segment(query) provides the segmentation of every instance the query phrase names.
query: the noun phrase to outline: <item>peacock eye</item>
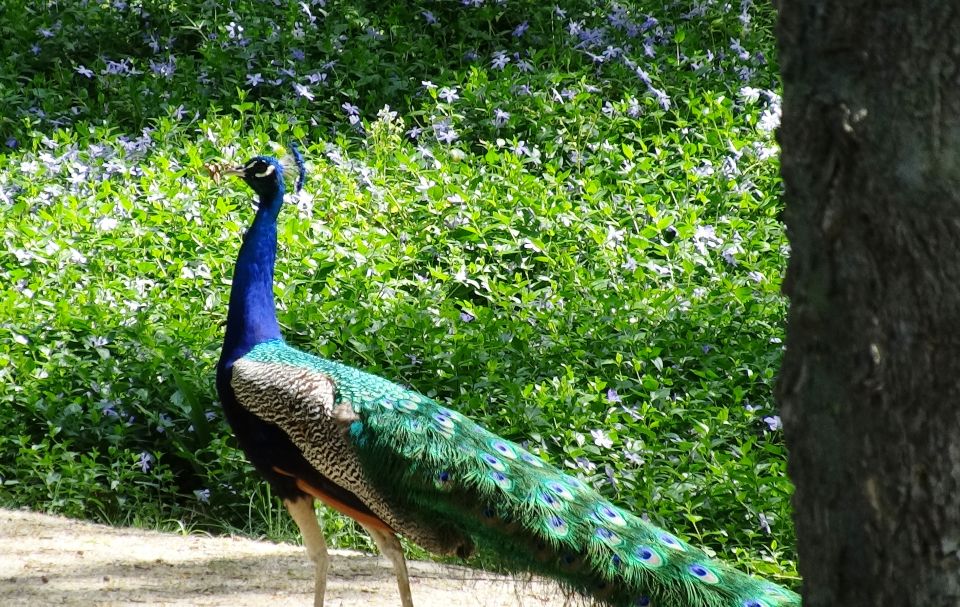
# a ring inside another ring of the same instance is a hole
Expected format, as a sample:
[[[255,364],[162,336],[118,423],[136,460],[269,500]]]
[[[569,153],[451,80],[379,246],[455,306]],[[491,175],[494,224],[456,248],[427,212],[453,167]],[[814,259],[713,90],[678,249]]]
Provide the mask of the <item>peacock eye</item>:
[[[269,176],[275,171],[275,167],[270,163],[258,158],[254,158],[247,162],[247,163],[244,167],[244,173],[247,178],[261,179]]]

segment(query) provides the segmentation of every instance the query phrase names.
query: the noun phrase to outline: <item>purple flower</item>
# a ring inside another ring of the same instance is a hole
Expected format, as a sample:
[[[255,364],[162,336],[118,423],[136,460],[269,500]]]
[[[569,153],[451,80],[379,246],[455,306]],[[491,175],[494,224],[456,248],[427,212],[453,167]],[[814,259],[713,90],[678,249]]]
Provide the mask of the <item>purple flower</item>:
[[[443,131],[437,134],[438,141],[449,144],[451,144],[459,138],[459,135],[452,129],[448,129],[450,130]]]
[[[127,59],[123,59],[122,61],[118,62],[107,60],[105,68],[101,73],[111,75],[129,75],[134,73],[127,61]]]
[[[731,42],[730,47],[733,52],[737,54],[740,59],[745,61],[750,59],[751,55],[741,44],[739,40],[731,37]]]
[[[148,472],[151,467],[153,462],[155,461],[153,456],[145,451],[140,453],[138,465],[139,465],[144,473]]]
[[[434,25],[438,23],[438,19],[435,17],[431,11],[422,11],[422,15],[428,24]]]
[[[305,54],[303,50],[296,48],[291,51],[291,55],[294,60],[299,62],[305,60]]]
[[[623,51],[621,48],[608,45],[602,53],[601,55],[603,56],[605,60],[610,60],[618,57],[622,55]]]
[[[348,116],[355,116],[359,114],[359,108],[356,106],[348,102],[344,102],[341,106]]]
[[[529,27],[529,22],[525,21],[520,24],[513,30],[512,35],[519,38],[526,32]]]
[[[175,71],[176,66],[174,57],[170,56],[167,62],[158,62],[151,60],[150,63],[151,70],[156,74],[168,79],[172,77]]]
[[[405,134],[410,138],[415,140],[421,135],[424,129],[418,126],[414,126],[407,130]]]
[[[765,515],[762,511],[758,516],[759,517],[760,527],[763,532],[769,535],[771,532],[769,521]]]
[[[660,90],[655,88],[651,88],[650,91],[655,97],[657,99],[658,103],[664,111],[668,111],[671,106],[671,101],[668,95],[664,92]]]
[[[13,137],[9,137],[5,142],[6,146],[11,149],[15,149],[19,147],[19,143],[17,139]]]
[[[460,98],[457,92],[456,88],[442,87],[438,93],[438,97],[449,103],[451,103],[456,100]]]
[[[460,316],[460,320],[465,323],[469,323],[473,321],[476,317],[468,311],[461,311]]]
[[[494,117],[492,121],[495,127],[498,128],[505,126],[510,117],[510,114],[500,108],[496,108],[494,111]]]
[[[782,423],[781,419],[779,415],[769,416],[763,418],[764,423],[766,423],[770,431],[776,431],[782,428]]]
[[[459,136],[453,128],[449,120],[449,119],[433,124],[434,134],[438,141],[445,143],[450,144],[457,140]]]
[[[611,403],[618,403],[623,401],[615,388],[608,388],[606,395],[607,401]]]
[[[491,68],[503,70],[507,64],[511,61],[510,57],[503,51],[498,51],[493,54],[493,59],[491,62]]]
[[[198,500],[203,503],[209,503],[209,500],[211,493],[209,489],[202,489],[200,490],[194,490],[194,493]]]
[[[589,48],[602,45],[604,42],[604,32],[602,28],[593,28],[591,29],[581,29],[577,35],[581,41],[577,46],[577,48]]]
[[[586,472],[591,472],[595,470],[597,466],[592,462],[583,457],[579,457],[575,459],[577,467]]]
[[[607,18],[611,25],[619,29],[626,29],[631,23],[625,8],[621,6],[615,6]]]
[[[734,266],[738,265],[738,263],[735,256],[738,251],[736,247],[729,247],[722,251],[721,256],[725,262],[729,265]]]
[[[644,55],[651,58],[655,56],[656,52],[655,53],[654,43],[653,39],[649,38],[644,38],[643,45]]]
[[[246,82],[248,86],[253,87],[257,86],[264,81],[260,73],[255,73],[253,74],[247,74],[246,78]]]
[[[104,416],[113,417],[119,417],[119,415],[114,408],[116,404],[104,399],[99,403],[101,408],[101,412]]]
[[[294,83],[293,87],[299,96],[304,97],[311,101],[314,99],[314,95],[307,87],[303,85],[298,83]]]
[[[519,140],[513,147],[512,145],[512,150],[515,155],[520,156],[529,155],[530,151],[525,144],[525,140]]]
[[[93,78],[93,72],[89,69],[82,65],[81,65],[74,69],[79,74],[84,76],[88,78]]]
[[[605,464],[604,471],[608,481],[613,488],[617,490],[618,486],[615,474],[615,469],[609,464]]]
[[[520,72],[530,73],[534,71],[534,66],[528,61],[524,59],[517,59],[517,67]]]

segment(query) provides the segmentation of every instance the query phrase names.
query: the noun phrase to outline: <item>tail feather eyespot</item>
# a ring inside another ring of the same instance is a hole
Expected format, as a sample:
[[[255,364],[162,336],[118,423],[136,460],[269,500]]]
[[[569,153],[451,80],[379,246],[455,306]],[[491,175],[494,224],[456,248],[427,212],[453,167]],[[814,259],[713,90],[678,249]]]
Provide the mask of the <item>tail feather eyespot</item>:
[[[705,583],[710,584],[716,584],[720,581],[716,573],[706,566],[695,562],[688,567],[688,572],[696,578]]]
[[[634,550],[634,555],[642,565],[648,568],[659,568],[665,563],[664,559],[658,551],[648,546],[639,546]]]
[[[569,528],[565,520],[561,517],[557,515],[547,516],[546,523],[547,532],[551,535],[557,538],[565,537],[569,533]]]
[[[658,537],[661,543],[670,548],[674,550],[680,551],[684,551],[685,548],[678,538],[677,538],[671,534],[665,532],[661,532]]]

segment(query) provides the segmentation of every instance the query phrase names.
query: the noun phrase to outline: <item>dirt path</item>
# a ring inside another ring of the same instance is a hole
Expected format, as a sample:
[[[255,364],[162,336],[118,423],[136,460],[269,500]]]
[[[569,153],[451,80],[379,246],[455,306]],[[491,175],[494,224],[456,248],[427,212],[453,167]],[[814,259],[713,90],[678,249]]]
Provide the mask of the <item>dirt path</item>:
[[[0,605],[30,607],[51,605],[72,607],[139,606],[308,607],[312,605],[313,569],[301,547],[232,537],[187,536],[128,528],[116,528],[22,511],[0,510]],[[416,607],[535,607],[563,604],[562,595],[547,583],[521,582],[475,570],[423,562],[409,562],[411,582]],[[389,562],[384,558],[351,551],[332,550],[326,607],[399,607],[399,597]]]

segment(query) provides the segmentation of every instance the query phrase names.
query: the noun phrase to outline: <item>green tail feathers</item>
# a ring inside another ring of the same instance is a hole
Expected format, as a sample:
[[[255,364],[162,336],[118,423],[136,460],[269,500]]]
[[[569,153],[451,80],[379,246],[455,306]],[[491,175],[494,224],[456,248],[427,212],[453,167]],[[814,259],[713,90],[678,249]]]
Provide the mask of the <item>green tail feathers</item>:
[[[347,432],[371,481],[399,509],[415,514],[420,520],[454,528],[470,538],[484,553],[495,553],[505,568],[543,573],[584,594],[615,606],[688,607],[772,607],[801,605],[799,596],[774,584],[746,575],[715,560],[669,533],[610,503],[589,487],[514,444],[495,435],[464,416],[428,398],[383,379],[337,363],[309,356],[275,341],[257,347],[247,356],[266,362],[289,364],[328,376],[337,384],[338,401],[351,403],[357,415]]]

